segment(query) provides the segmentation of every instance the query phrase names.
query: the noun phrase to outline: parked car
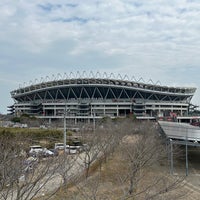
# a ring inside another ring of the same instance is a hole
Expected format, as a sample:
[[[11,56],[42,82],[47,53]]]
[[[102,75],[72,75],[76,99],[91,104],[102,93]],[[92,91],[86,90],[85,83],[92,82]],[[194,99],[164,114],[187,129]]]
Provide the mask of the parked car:
[[[79,152],[83,151],[83,146],[82,142],[81,142],[77,140],[75,141],[73,141],[73,146],[72,144],[73,148],[76,148],[77,150],[77,152]]]
[[[32,145],[34,146],[30,146],[29,155],[30,156],[38,156],[38,155],[43,153],[43,148],[39,145]]]
[[[66,148],[66,152],[70,154],[74,154],[78,153],[77,147],[75,146],[71,146],[67,145]]]
[[[47,157],[49,157],[54,156],[54,152],[51,152],[53,151],[46,149],[48,148],[44,148],[42,154],[42,156]]]
[[[58,150],[56,149],[49,149],[52,153],[53,151],[53,156],[58,156],[59,154]]]
[[[55,143],[55,145],[54,149],[60,150],[64,150],[64,143]]]

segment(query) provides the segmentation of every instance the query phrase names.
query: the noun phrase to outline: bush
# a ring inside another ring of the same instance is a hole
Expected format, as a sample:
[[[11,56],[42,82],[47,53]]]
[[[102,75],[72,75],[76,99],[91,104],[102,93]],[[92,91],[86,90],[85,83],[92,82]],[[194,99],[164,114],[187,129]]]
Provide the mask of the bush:
[[[25,113],[20,116],[26,118],[27,118],[31,117],[27,114]]]
[[[68,136],[72,136],[73,135],[72,131],[68,130],[66,134]]]
[[[15,123],[20,123],[21,121],[21,119],[19,117],[15,117],[10,120]]]
[[[63,137],[63,135],[62,131],[58,130],[47,130],[35,129],[31,129],[13,128],[0,128],[0,136],[7,136],[12,138],[17,137],[23,136],[21,137],[26,138],[29,140],[40,140],[42,139],[57,140]]]

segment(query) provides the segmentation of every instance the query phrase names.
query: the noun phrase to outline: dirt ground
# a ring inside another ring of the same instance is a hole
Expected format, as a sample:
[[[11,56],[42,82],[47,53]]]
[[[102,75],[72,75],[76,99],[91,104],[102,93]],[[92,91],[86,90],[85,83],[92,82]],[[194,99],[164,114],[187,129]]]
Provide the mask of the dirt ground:
[[[182,156],[178,158],[177,158],[174,164],[174,176],[185,176],[184,184],[183,188],[184,187],[188,193],[186,197],[184,198],[185,200],[190,199],[200,199],[200,148],[198,147],[189,147],[188,150],[188,176],[186,176],[186,168],[186,166],[185,151],[183,147]]]
[[[190,149],[189,154],[189,173],[187,177],[185,175],[185,161],[181,155],[174,163],[174,175],[170,175],[170,167],[162,163],[158,165],[154,166],[150,169],[145,169],[145,176],[142,180],[138,185],[138,193],[140,189],[141,190],[153,180],[157,177],[161,176],[162,183],[157,185],[151,188],[150,192],[158,189],[157,187],[162,187],[163,182],[170,184],[177,180],[181,180],[179,184],[176,185],[174,189],[165,194],[162,194],[154,199],[164,199],[171,200],[175,199],[188,200],[199,200],[200,198],[200,149]],[[64,199],[84,199],[91,199],[94,192],[97,198],[95,199],[107,199],[111,200],[122,199],[123,191],[127,189],[127,185],[125,183],[121,185],[116,175],[117,174],[123,173],[124,168],[121,168],[125,166],[120,164],[120,159],[116,154],[115,156],[107,160],[107,162],[102,165],[101,170],[101,177],[99,177],[99,172],[93,173],[89,179],[85,182],[83,181],[77,188],[77,185],[72,186],[66,190],[65,189],[59,194],[53,198],[53,200]],[[145,193],[129,199],[135,199],[140,200],[145,199]]]

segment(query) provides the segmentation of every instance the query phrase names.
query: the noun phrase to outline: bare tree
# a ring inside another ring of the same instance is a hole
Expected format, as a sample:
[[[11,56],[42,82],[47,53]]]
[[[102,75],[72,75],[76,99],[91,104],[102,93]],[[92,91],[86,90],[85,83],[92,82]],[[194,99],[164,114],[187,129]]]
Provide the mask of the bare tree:
[[[94,148],[98,148],[98,154],[94,153],[92,148],[89,148],[85,155],[86,160],[85,163],[91,166],[94,160],[98,160],[98,155],[108,157],[110,149],[114,146],[114,152],[110,158],[115,164],[109,168],[105,171],[101,170],[94,175],[89,177],[76,185],[77,190],[74,194],[74,199],[118,199],[122,200],[129,199],[174,199],[183,196],[185,193],[179,191],[182,186],[183,177],[172,177],[170,176],[167,164],[167,156],[166,147],[155,128],[155,124],[150,122],[146,122],[130,121],[130,119],[122,121],[121,119],[116,121],[109,121],[108,123],[101,125],[101,127],[95,131],[96,136],[92,136],[91,144]],[[103,185],[110,183],[111,180],[115,186],[106,187]],[[108,183],[103,181],[106,176],[108,179]],[[88,158],[88,153],[91,159]]]
[[[82,159],[85,166],[85,175],[87,179],[89,175],[89,171],[91,166],[93,162],[97,161],[97,160],[100,156],[101,152],[99,148],[98,147],[100,141],[99,140],[99,136],[95,134],[95,135],[93,134],[91,135],[87,135],[88,138],[86,139],[87,143],[87,144],[88,145],[84,146],[84,150],[83,153],[82,153],[80,158]]]
[[[0,153],[0,199],[5,200],[29,200],[41,195],[42,195],[44,189],[55,177],[58,171],[59,165],[57,158],[50,158],[46,159],[34,158],[32,157],[27,159],[24,153],[22,144],[20,143],[24,142],[22,138],[16,138],[5,136],[1,136],[0,141],[1,150]],[[61,185],[59,185],[51,190],[55,191]]]
[[[54,195],[61,186],[68,192],[68,184],[72,182],[76,185],[75,193],[71,195],[71,199],[111,199],[111,195],[115,199],[125,200],[126,199],[163,199],[178,198],[180,194],[171,192],[180,185],[182,178],[175,178],[164,172],[165,168],[161,166],[162,161],[167,163],[167,154],[166,149],[153,123],[133,121],[131,119],[121,120],[123,119],[113,120],[109,119],[108,121],[96,127],[95,133],[87,132],[82,135],[86,144],[84,147],[84,151],[79,154],[71,155],[64,153],[56,157],[46,159],[34,158],[30,161],[25,157],[21,143],[24,142],[22,138],[14,138],[3,135],[0,139],[0,145],[1,149],[0,156],[0,199],[5,200],[29,200],[40,196],[44,193],[49,192],[41,199],[48,199]],[[115,190],[107,187],[105,191],[103,179],[105,178],[105,173],[101,167],[103,161],[108,162],[117,156],[118,160],[114,161],[115,165],[111,170],[111,175],[109,181],[114,181],[118,184],[117,195]],[[93,176],[89,175],[93,165],[94,170],[99,169]],[[151,173],[156,171],[159,167],[158,173]],[[84,174],[86,178],[82,178]],[[68,197],[61,197],[66,199]],[[83,172],[85,169],[85,175]]]
[[[76,154],[77,155],[72,155],[65,153],[64,153],[58,157],[58,161],[59,165],[58,170],[58,174],[62,177],[63,183],[63,184],[61,185],[66,186],[68,182],[75,177],[79,172],[80,165],[78,163],[78,159],[80,157]]]
[[[123,199],[139,198],[142,199],[155,199],[161,194],[167,193],[171,190],[176,188],[183,179],[183,177],[177,179],[175,178],[172,182],[168,181],[172,179],[167,178],[168,174],[164,173],[164,171],[161,173],[157,173],[155,177],[151,179],[151,182],[146,181],[145,178],[147,175],[149,170],[153,170],[153,166],[159,166],[159,163],[164,160],[167,164],[167,154],[165,146],[162,142],[162,140],[159,136],[158,132],[155,128],[153,123],[138,123],[137,127],[133,133],[128,135],[124,137],[120,146],[120,150],[121,156],[124,160],[122,162],[126,163],[126,170],[127,172],[122,175],[120,175],[119,180],[124,184],[126,183],[128,186],[124,191]]]
[[[81,155],[81,158],[85,161],[83,161],[85,165],[86,179],[89,175],[89,171],[92,164],[92,163],[97,162],[101,168],[101,165],[102,161],[106,161],[107,157],[111,154],[118,145],[121,138],[120,137],[118,129],[119,129],[118,125],[113,121],[111,119],[107,119],[103,124],[98,124],[96,127],[95,133],[93,132],[86,132],[86,134],[82,133],[85,143],[86,141],[86,146],[84,147],[84,151]],[[84,131],[83,129],[82,132]]]

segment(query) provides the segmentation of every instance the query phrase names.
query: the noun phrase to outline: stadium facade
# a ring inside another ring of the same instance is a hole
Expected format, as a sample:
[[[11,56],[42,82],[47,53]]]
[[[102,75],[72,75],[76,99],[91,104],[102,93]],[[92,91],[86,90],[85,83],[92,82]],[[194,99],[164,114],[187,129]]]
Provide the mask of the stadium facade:
[[[144,83],[143,79],[137,80],[134,77],[130,80],[127,75],[123,78],[119,74],[115,77],[114,73],[109,75],[105,73],[101,74],[98,72],[94,75],[91,71],[88,76],[85,71],[81,75],[78,71],[77,74],[70,73],[69,76],[65,73],[62,77],[59,73],[57,76],[43,78],[39,81],[32,82],[28,85],[21,87],[11,92],[11,95],[15,102],[11,109],[17,116],[25,113],[27,114],[36,116],[40,118],[53,119],[63,118],[63,114],[66,113],[66,117],[76,121],[85,119],[87,120],[91,120],[108,116],[112,118],[119,117],[125,117],[129,115],[134,115],[139,118],[154,118],[160,116],[167,116],[171,112],[175,113],[179,116],[187,116],[189,109],[191,100],[197,88],[187,87],[175,87],[161,86],[159,82],[155,84],[151,80],[147,83]]]

